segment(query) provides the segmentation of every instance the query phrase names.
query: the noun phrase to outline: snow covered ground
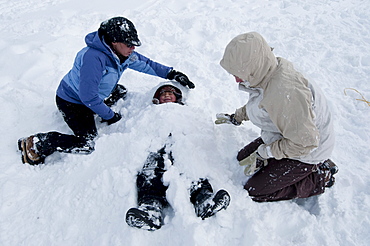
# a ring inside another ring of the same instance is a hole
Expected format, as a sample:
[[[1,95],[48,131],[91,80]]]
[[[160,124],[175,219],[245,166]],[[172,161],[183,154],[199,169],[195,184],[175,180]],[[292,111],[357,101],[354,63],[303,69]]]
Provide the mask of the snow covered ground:
[[[222,0],[138,0],[134,1],[60,0],[0,0],[0,35],[0,147],[2,155],[0,178],[0,245],[8,246],[93,245],[185,245],[340,245],[351,246],[370,245],[370,168],[369,130],[370,108],[357,92],[345,88],[357,89],[370,101],[370,0],[319,0],[307,1],[285,0]],[[259,130],[248,122],[239,127],[230,125],[214,126],[215,113],[231,113],[247,101],[247,94],[239,91],[235,82],[219,65],[225,46],[235,35],[251,31],[260,32],[274,49],[275,54],[291,61],[310,79],[321,85],[330,103],[335,120],[336,144],[332,158],[339,166],[336,184],[319,197],[297,202],[254,203],[242,186],[247,179],[235,158],[237,151],[259,135]],[[134,22],[143,45],[136,50],[155,60],[186,73],[197,87],[187,93],[187,107],[173,104],[155,106],[150,103],[152,88],[160,83],[160,79],[128,70],[120,82],[129,89],[128,99],[114,107],[123,114],[123,120],[111,126],[98,124],[99,130],[95,152],[88,156],[56,153],[48,158],[46,165],[32,166],[22,164],[16,144],[18,138],[52,130],[70,133],[54,103],[55,91],[62,77],[71,68],[75,54],[83,47],[85,34],[97,30],[100,22],[114,16],[125,16]],[[150,152],[162,148],[170,131],[173,135],[175,165],[169,168],[164,178],[169,183],[168,198],[174,211],[165,218],[165,224],[159,231],[151,232],[128,227],[125,221],[125,212],[136,204],[135,176]],[[227,189],[231,196],[231,203],[228,209],[205,221],[196,217],[188,197],[190,181],[207,176],[215,189]]]

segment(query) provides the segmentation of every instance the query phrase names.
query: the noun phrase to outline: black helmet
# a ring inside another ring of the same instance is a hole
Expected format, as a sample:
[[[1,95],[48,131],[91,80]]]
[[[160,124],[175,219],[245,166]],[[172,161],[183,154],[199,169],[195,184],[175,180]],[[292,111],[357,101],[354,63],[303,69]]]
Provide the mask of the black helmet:
[[[104,36],[106,41],[111,43],[112,42],[119,42],[134,46],[138,46],[142,45],[138,37],[135,27],[131,21],[126,18],[122,17],[115,17],[108,20],[102,22],[99,29],[99,33]]]

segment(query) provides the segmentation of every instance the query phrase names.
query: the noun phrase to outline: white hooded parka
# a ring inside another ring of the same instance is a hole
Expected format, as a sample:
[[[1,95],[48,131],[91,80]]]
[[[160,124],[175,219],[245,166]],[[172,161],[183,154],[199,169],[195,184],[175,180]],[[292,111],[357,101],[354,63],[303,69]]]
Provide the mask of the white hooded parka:
[[[312,164],[318,164],[329,158],[334,146],[334,135],[331,115],[324,95],[316,85],[309,83],[303,75],[295,70],[292,63],[282,58],[276,58],[270,47],[261,35],[255,32],[238,35],[228,44],[220,64],[229,73],[244,80],[238,88],[249,93],[248,103],[235,111],[235,117],[237,121],[249,120],[261,129],[261,136],[272,157],[276,159],[289,158]]]

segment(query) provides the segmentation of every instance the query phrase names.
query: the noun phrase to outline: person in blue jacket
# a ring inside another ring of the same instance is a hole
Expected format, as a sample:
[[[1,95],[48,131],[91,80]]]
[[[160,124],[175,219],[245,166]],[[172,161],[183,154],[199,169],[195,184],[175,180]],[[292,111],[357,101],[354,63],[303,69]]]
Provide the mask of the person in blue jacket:
[[[56,104],[64,119],[75,135],[70,135],[57,132],[38,133],[18,140],[18,148],[22,154],[22,162],[34,165],[44,163],[46,157],[57,151],[68,153],[77,153],[90,154],[94,149],[94,138],[98,135],[94,117],[95,114],[101,117],[102,121],[110,125],[122,119],[119,112],[114,112],[110,107],[120,99],[124,99],[127,92],[126,88],[118,83],[123,72],[128,68],[140,72],[170,80],[174,80],[192,89],[196,86],[190,81],[186,75],[169,67],[156,62],[135,51],[135,47],[141,45],[136,29],[131,21],[123,17],[115,17],[102,22],[98,31],[90,33],[85,37],[86,47],[77,53],[72,69],[66,74],[60,83],[56,93]]]

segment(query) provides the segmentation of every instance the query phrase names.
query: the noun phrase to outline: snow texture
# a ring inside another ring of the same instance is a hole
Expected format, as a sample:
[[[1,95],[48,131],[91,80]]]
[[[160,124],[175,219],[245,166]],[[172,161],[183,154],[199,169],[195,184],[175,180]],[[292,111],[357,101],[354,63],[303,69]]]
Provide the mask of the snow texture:
[[[276,0],[196,0],[79,1],[65,0],[2,0],[1,4],[0,27],[0,107],[2,119],[0,125],[2,158],[0,180],[0,245],[13,246],[87,245],[91,246],[134,245],[244,245],[331,245],[360,246],[370,245],[370,175],[369,124],[370,108],[357,91],[370,100],[370,0],[316,0],[310,1]],[[225,72],[219,64],[227,43],[238,34],[251,31],[260,32],[274,49],[274,53],[289,60],[311,80],[320,85],[328,100],[335,120],[336,144],[332,157],[339,167],[335,185],[320,196],[304,200],[263,203],[254,203],[242,187],[247,179],[236,159],[237,151],[260,135],[259,129],[247,122],[238,127],[228,124],[214,125],[215,113],[233,113],[235,109],[246,103],[248,95],[238,89],[233,77]],[[113,107],[123,115],[123,120],[110,126],[97,122],[99,133],[96,143],[96,151],[89,155],[79,155],[56,153],[46,159],[47,164],[37,166],[23,165],[16,144],[18,138],[52,130],[71,133],[55,106],[55,92],[60,80],[71,67],[76,53],[84,46],[84,38],[87,33],[97,30],[101,22],[115,16],[123,16],[134,22],[143,45],[136,50],[155,60],[185,73],[195,83],[196,89],[187,91],[186,106],[176,104],[156,105],[151,104],[152,89],[164,80],[132,71],[125,72],[120,82],[128,89],[128,98]],[[129,227],[125,221],[126,210],[136,205],[135,179],[149,152],[156,151],[162,147],[171,131],[173,138],[172,150],[176,165],[169,167],[163,179],[169,184],[167,196],[172,208],[160,230],[151,232]],[[203,221],[195,216],[194,209],[189,200],[189,188],[192,181],[202,177],[208,177],[215,191],[225,188],[231,195],[230,207],[213,217]]]

